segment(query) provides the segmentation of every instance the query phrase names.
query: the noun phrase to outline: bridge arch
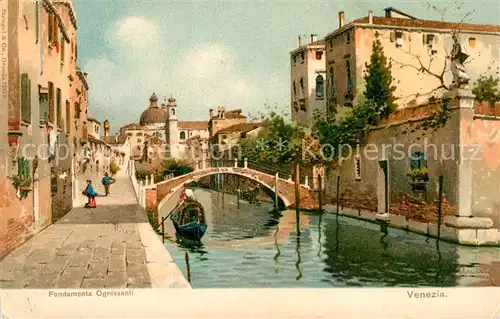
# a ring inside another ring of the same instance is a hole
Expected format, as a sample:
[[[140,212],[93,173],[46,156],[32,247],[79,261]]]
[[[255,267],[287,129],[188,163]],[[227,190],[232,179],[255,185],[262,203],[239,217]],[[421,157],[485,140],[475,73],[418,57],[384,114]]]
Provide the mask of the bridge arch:
[[[163,208],[168,204],[173,208],[177,203],[182,188],[187,184],[208,176],[215,175],[235,175],[244,177],[254,181],[263,186],[267,193],[271,193],[274,194],[274,184],[272,187],[269,182],[258,178],[259,175],[263,175],[263,173],[251,169],[225,168],[211,168],[200,171],[197,171],[168,180],[156,184],[157,190],[157,194],[161,193],[160,189],[162,185],[175,184],[163,198],[156,198],[161,201],[157,204],[158,218],[160,218],[164,215]],[[292,201],[286,197],[283,193],[279,191],[279,184],[278,186],[278,198],[285,207],[289,207],[292,203]],[[284,183],[294,185],[290,181],[279,179],[280,184]],[[175,200],[175,204],[171,202]]]

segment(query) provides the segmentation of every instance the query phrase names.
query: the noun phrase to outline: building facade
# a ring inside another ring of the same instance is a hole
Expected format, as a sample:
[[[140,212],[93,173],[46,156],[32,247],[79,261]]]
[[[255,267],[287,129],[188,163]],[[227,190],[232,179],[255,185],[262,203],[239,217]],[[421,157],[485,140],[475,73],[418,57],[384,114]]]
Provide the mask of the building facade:
[[[2,68],[2,79],[1,94],[1,120],[0,129],[9,139],[2,139],[0,150],[0,161],[2,165],[0,212],[3,217],[0,222],[0,258],[21,244],[28,238],[65,214],[72,208],[73,154],[75,147],[73,142],[74,132],[71,121],[73,117],[71,105],[74,97],[69,79],[75,74],[76,62],[76,50],[72,50],[73,44],[76,48],[76,20],[71,0],[57,1],[12,0],[7,2],[2,2],[2,15],[6,18],[3,32],[8,32],[8,37],[2,37],[2,56],[7,62],[7,68]]]
[[[467,61],[467,71],[472,83],[483,73],[495,74],[499,70],[498,57],[500,53],[498,42],[500,34],[500,25],[480,25],[461,23],[458,27],[456,23],[426,20],[415,18],[393,8],[386,8],[384,16],[376,16],[370,11],[367,16],[354,20],[347,24],[344,23],[344,12],[339,12],[339,27],[325,37],[326,53],[326,73],[327,111],[330,118],[341,117],[352,108],[354,102],[362,96],[364,88],[363,75],[372,52],[372,45],[377,33],[386,57],[392,66],[393,85],[397,86],[394,93],[398,107],[403,107],[424,103],[433,93],[443,93],[435,90],[442,88],[443,84],[451,82],[452,74],[448,71],[450,62],[447,57],[453,45],[452,30],[458,30],[458,41],[470,56]],[[443,83],[439,76],[444,69]],[[422,71],[422,67],[427,68],[431,72]]]
[[[291,60],[291,108],[292,120],[307,126],[312,126],[314,121],[314,117],[317,113],[322,116],[326,116],[326,109],[325,74],[326,76],[325,65],[326,57],[324,40],[316,40],[316,35],[312,34],[310,43],[303,45],[301,37],[299,37],[299,48],[290,52]]]

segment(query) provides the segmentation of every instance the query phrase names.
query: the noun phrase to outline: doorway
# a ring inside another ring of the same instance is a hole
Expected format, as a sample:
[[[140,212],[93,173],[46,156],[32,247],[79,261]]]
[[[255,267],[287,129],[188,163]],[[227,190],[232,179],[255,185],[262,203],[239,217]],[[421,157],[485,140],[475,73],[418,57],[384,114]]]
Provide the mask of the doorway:
[[[378,213],[383,214],[389,213],[389,166],[387,160],[380,160],[378,170],[377,176],[378,202]]]

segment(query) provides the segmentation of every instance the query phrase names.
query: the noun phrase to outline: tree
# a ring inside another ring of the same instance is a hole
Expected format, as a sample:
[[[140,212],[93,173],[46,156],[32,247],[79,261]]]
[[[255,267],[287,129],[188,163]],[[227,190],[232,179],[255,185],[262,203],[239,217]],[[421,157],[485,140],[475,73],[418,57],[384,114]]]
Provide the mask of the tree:
[[[391,112],[395,110],[395,106],[393,92],[395,91],[396,87],[392,85],[392,71],[391,73],[392,64],[387,62],[379,37],[379,33],[375,32],[375,39],[372,45],[372,52],[370,60],[370,64],[365,63],[366,68],[366,72],[364,76],[365,84],[364,96],[366,100],[374,102],[385,116],[388,116]]]
[[[475,100],[479,102],[479,103],[486,102],[492,107],[495,107],[496,103],[500,102],[500,77],[496,77],[496,78],[491,75],[489,76],[481,75],[478,79],[474,84],[472,91],[475,96]]]

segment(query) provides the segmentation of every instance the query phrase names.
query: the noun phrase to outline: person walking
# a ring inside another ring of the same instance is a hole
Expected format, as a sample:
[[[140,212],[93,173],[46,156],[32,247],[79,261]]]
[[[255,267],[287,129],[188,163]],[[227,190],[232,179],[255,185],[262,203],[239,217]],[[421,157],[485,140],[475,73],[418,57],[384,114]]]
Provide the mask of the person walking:
[[[82,193],[84,195],[88,197],[88,202],[85,204],[85,208],[96,208],[96,203],[95,198],[97,195],[92,185],[92,181],[91,180],[87,180],[87,185],[85,189]]]
[[[107,172],[106,172],[104,177],[103,177],[101,182],[102,182],[103,185],[105,190],[105,196],[107,196],[110,194],[109,189],[110,189],[110,185],[114,183],[115,181],[115,179],[111,177],[110,178]]]

